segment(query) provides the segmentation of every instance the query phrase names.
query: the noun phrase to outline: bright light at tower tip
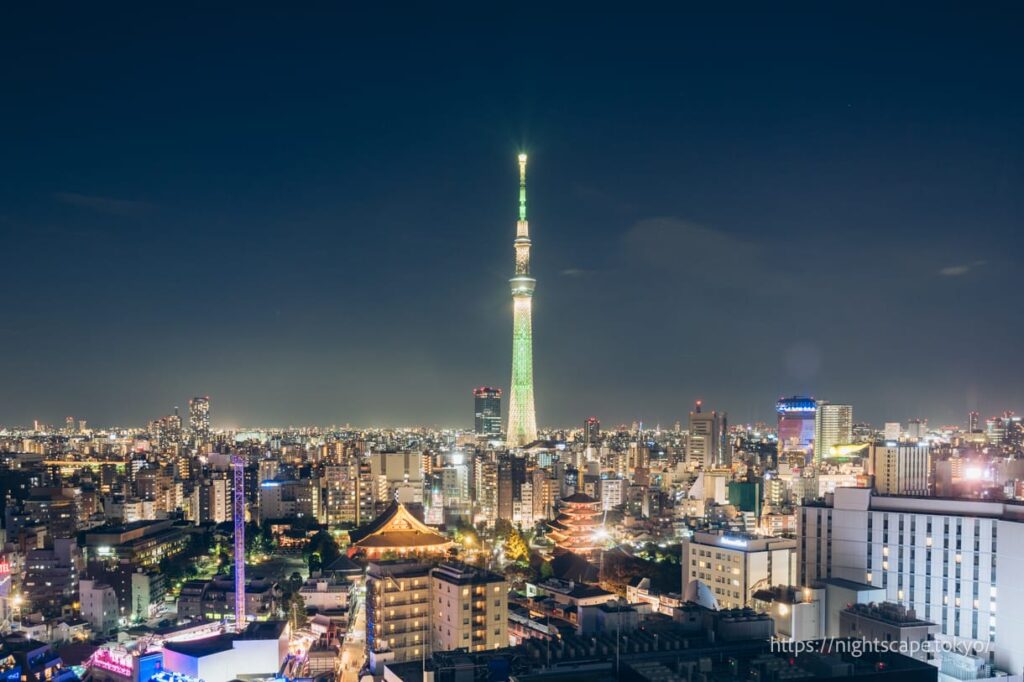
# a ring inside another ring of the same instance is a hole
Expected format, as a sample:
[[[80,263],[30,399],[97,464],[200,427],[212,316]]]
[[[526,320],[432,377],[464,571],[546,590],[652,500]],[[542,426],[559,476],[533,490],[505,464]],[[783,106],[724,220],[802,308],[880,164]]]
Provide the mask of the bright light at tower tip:
[[[520,153],[522,154],[519,154],[518,158],[520,162],[525,162],[527,159],[527,155],[524,153]]]

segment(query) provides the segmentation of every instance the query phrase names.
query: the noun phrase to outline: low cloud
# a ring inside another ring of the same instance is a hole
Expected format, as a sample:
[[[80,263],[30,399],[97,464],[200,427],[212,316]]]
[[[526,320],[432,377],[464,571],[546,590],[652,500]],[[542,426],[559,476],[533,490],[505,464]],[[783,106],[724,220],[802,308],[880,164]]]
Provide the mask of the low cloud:
[[[145,202],[112,198],[108,197],[68,192],[56,192],[53,196],[60,203],[87,209],[113,216],[125,217],[138,216],[150,210],[153,206]]]
[[[953,265],[945,267],[939,270],[939,275],[950,277],[962,276],[967,274],[976,268],[984,265],[988,262],[984,260],[978,260],[970,263]]]
[[[780,285],[780,278],[762,246],[724,231],[674,218],[652,218],[635,223],[624,235],[624,244],[629,257],[646,268],[702,285],[728,289],[760,289],[768,285]]]

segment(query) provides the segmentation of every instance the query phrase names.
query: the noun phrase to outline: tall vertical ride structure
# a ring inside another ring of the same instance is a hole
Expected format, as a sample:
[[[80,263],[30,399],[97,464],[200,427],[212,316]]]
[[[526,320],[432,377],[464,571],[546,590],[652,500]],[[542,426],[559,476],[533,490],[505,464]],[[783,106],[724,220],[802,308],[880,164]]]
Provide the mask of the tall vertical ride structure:
[[[518,158],[520,175],[519,202],[519,215],[516,238],[514,242],[515,254],[515,275],[510,280],[514,314],[512,371],[509,404],[507,443],[510,447],[522,447],[537,439],[537,433],[533,383],[532,350],[532,298],[536,282],[530,275],[530,242],[526,208],[526,170],[527,156],[521,153]]]
[[[234,544],[235,627],[237,632],[241,632],[246,628],[245,555],[245,507],[244,484],[244,467],[245,461],[241,454],[232,454],[233,481],[234,485],[233,500]]]

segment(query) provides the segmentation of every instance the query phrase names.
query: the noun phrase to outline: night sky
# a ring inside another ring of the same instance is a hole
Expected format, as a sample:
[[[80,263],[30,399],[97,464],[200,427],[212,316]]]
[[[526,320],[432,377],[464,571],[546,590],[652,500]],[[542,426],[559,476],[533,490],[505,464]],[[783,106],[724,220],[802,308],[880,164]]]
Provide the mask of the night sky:
[[[775,398],[796,392],[854,405],[855,419],[965,422],[967,410],[1024,409],[1022,286],[1024,195],[1024,12],[1018,2],[980,8],[849,3],[758,5],[748,13],[600,14],[587,5],[556,15],[549,4],[439,11],[243,10],[120,8],[75,3],[27,16],[8,6],[0,20],[0,248],[3,280],[0,325],[0,424],[57,423],[70,414],[94,424],[142,424],[199,394],[212,396],[214,425],[471,425],[473,386],[509,384],[517,152],[530,153],[529,200],[533,248],[535,381],[539,425],[575,425],[592,413],[608,424],[683,420],[696,397],[738,420],[772,419]]]

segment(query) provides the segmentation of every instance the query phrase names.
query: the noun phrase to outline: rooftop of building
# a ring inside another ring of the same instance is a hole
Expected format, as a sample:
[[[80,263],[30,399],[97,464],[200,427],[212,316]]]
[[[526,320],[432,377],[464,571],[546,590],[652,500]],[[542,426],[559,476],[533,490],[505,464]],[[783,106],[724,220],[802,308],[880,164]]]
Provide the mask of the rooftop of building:
[[[163,527],[169,527],[173,525],[173,521],[169,519],[161,519],[157,520],[144,520],[136,521],[124,524],[109,524],[91,529],[86,533],[87,537],[94,534],[122,534],[129,533],[140,530],[151,530]]]
[[[233,649],[234,635],[223,634],[205,639],[201,639],[181,641],[169,641],[164,643],[165,649],[191,657],[198,658]]]
[[[239,639],[252,640],[275,640],[280,638],[283,634],[288,625],[287,621],[269,621],[256,621],[249,623],[245,631],[240,635]]]
[[[278,640],[284,633],[287,626],[287,621],[255,621],[250,623],[241,634],[226,633],[207,638],[181,641],[168,641],[164,643],[164,648],[188,656],[198,658],[233,649],[235,640]]]
[[[698,672],[708,682],[737,682],[754,679],[799,679],[806,682],[843,678],[846,682],[908,682],[935,682],[938,668],[898,653],[872,652],[841,653],[835,642],[819,642],[826,653],[771,651],[769,642],[761,639],[746,639],[727,642],[710,640],[702,634],[662,619],[654,629],[641,628],[623,635],[621,651],[615,645],[615,633],[580,636],[570,632],[555,640],[529,639],[520,646],[476,653],[461,650],[433,653],[425,667],[436,675],[442,671],[448,674],[463,672],[467,679],[487,677],[488,671],[503,670],[518,680],[534,680],[546,682],[601,682],[606,679],[653,680],[687,679]],[[412,682],[422,680],[422,664],[419,660],[387,665],[391,678]],[[615,674],[617,658],[621,658],[619,674]]]
[[[369,563],[366,570],[367,576],[375,578],[392,577],[402,577],[406,576],[413,577],[426,576],[430,570],[430,566],[416,561],[410,560],[395,559],[393,560],[386,560],[374,561]]]
[[[796,604],[812,602],[812,590],[809,588],[801,588],[793,586],[788,586],[780,585],[754,591],[752,598],[764,602],[778,603],[791,605]]]
[[[497,573],[460,562],[449,561],[441,563],[432,573],[434,578],[456,585],[491,584],[505,581],[505,577]]]
[[[597,585],[572,581],[568,581],[551,578],[540,583],[536,586],[546,591],[564,595],[576,599],[581,599],[606,596],[612,596],[613,593],[603,589]]]
[[[419,520],[401,502],[393,501],[388,508],[370,523],[357,529],[350,531],[349,536],[352,547],[370,547],[374,548],[391,547],[397,548],[443,546],[451,543],[451,540]]]
[[[802,506],[810,508],[827,508],[856,511],[888,511],[908,513],[934,514],[955,517],[990,518],[1024,523],[1024,501],[1007,499],[993,500],[938,496],[917,496],[878,494],[870,488],[862,487],[841,487],[824,498],[813,500],[806,500]]]
[[[819,580],[817,584],[825,586],[831,585],[842,588],[860,592],[874,591],[884,589],[870,584],[836,577]]]
[[[561,498],[561,502],[572,504],[594,504],[600,501],[582,492],[577,492],[569,496]]]
[[[842,612],[854,614],[861,617],[896,626],[903,627],[935,626],[935,623],[918,618],[915,611],[894,603],[855,603],[847,606]]]
[[[346,555],[342,554],[330,564],[321,571],[325,573],[335,573],[357,575],[361,575],[365,569]]]

